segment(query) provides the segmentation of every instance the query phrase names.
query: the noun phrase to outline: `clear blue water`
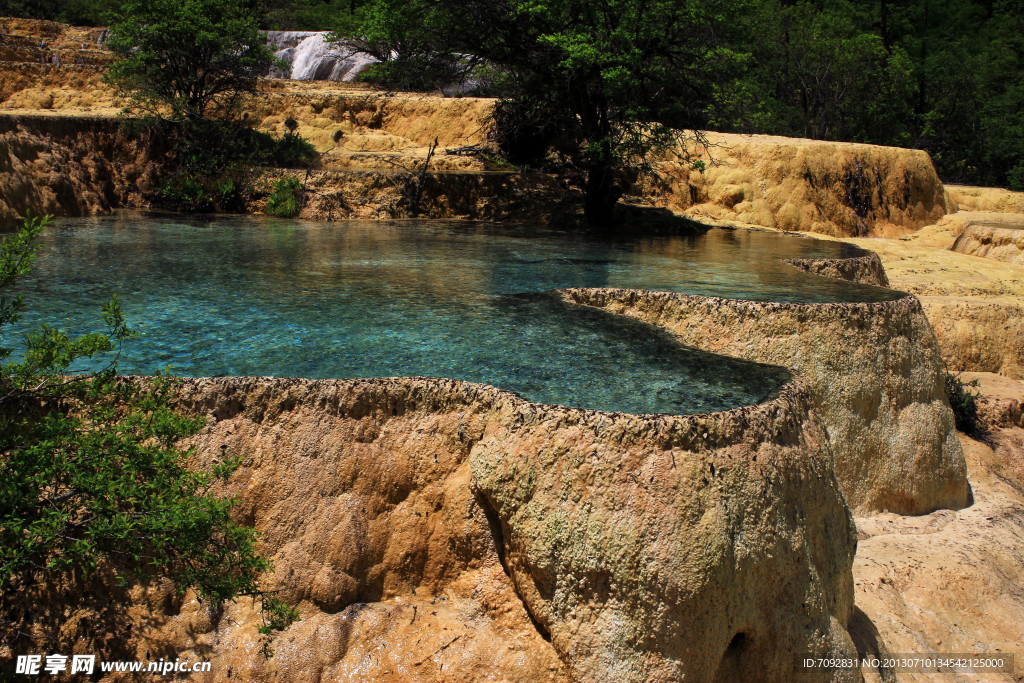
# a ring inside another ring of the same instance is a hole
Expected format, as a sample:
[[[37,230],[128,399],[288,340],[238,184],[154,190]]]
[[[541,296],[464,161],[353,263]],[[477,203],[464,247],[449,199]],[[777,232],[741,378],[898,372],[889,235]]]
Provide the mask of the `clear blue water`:
[[[166,368],[185,376],[249,375],[324,378],[435,376],[482,382],[517,392],[529,400],[609,411],[682,414],[726,409],[759,401],[786,379],[786,372],[685,348],[654,327],[601,311],[563,303],[550,290],[569,286],[641,288],[774,301],[851,301],[893,298],[894,292],[806,275],[781,263],[783,257],[839,256],[842,245],[767,233],[715,229],[699,235],[600,240],[569,233],[484,224],[430,221],[320,223],[252,218],[201,219],[130,215],[62,220],[49,229],[34,272],[19,284],[30,312],[17,326],[3,331],[7,345],[42,321],[73,333],[100,330],[99,305],[117,293],[130,324],[140,335],[122,350],[118,366],[121,373],[149,373]]]

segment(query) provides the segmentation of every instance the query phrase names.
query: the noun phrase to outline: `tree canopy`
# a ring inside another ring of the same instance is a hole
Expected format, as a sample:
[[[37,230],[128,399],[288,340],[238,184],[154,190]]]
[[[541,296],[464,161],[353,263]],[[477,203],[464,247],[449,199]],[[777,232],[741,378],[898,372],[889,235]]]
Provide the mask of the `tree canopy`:
[[[150,113],[162,113],[166,110],[175,118],[198,120],[212,114],[223,114],[236,108],[241,95],[254,92],[259,78],[267,74],[273,63],[273,57],[258,29],[258,19],[241,4],[232,0],[127,0],[112,16],[113,21],[108,46],[121,58],[107,70],[106,78],[129,98],[134,107]]]
[[[1007,0],[757,0],[750,14],[737,17],[752,55],[748,68],[722,84],[709,108],[711,126],[719,130],[799,136],[921,148],[930,152],[944,181],[1024,188],[1024,3]]]
[[[357,25],[347,29],[350,36],[369,36],[388,46],[394,58],[376,73],[390,78],[410,61],[408,71],[421,72],[425,55],[443,63],[471,54],[497,70],[494,91],[505,96],[500,117],[507,150],[514,157],[525,157],[525,147],[543,148],[559,139],[572,167],[578,172],[584,195],[584,214],[589,225],[601,226],[611,222],[614,205],[623,191],[623,174],[651,149],[672,141],[671,127],[677,130],[703,123],[702,104],[708,101],[712,81],[739,57],[727,43],[730,14],[741,10],[745,0],[409,0],[372,0],[360,11]]]
[[[360,22],[346,24],[347,34],[369,36],[390,48],[390,63],[369,74],[390,86],[410,86],[423,71],[424,53],[468,53],[483,56],[502,70],[487,92],[507,97],[505,107],[524,146],[542,147],[564,130],[583,139],[592,163],[608,155],[600,129],[606,117],[587,114],[599,100],[630,103],[607,108],[607,122],[655,121],[672,126],[699,126],[727,132],[761,133],[915,147],[930,151],[944,180],[1024,188],[1024,4],[1011,0],[761,0],[697,3],[550,0],[485,2],[474,0],[371,0],[355,13]],[[442,27],[417,36],[417,25]],[[403,73],[402,64],[417,65]]]

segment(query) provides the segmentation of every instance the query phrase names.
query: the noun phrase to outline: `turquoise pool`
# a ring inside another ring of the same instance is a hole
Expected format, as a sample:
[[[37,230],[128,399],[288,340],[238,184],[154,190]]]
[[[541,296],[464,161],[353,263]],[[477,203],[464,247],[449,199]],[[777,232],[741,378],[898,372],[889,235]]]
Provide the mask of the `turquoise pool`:
[[[758,401],[785,380],[786,372],[686,348],[653,327],[601,311],[565,304],[551,291],[563,287],[630,287],[749,299],[809,302],[881,300],[897,296],[888,290],[814,277],[780,263],[788,257],[836,257],[849,248],[839,244],[761,232],[714,229],[694,235],[600,239],[564,232],[503,225],[434,221],[361,221],[322,223],[256,218],[204,219],[127,214],[111,217],[60,220],[47,233],[35,271],[19,285],[31,314],[4,335],[11,338],[43,321],[77,333],[100,329],[99,305],[116,293],[138,338],[125,345],[118,362],[121,373],[148,373],[165,368],[187,376],[259,375],[325,378],[436,376],[480,382],[515,391],[529,400],[609,411],[682,414],[726,409]]]

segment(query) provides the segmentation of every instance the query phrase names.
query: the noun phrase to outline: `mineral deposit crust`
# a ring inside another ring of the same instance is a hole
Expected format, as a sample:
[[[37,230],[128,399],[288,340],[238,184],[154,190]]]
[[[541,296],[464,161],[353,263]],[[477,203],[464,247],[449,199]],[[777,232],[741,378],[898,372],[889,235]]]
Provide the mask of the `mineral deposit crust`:
[[[443,379],[307,380],[228,378],[186,380],[180,392],[181,407],[210,418],[209,426],[192,440],[200,463],[241,454],[244,465],[221,492],[239,497],[239,515],[262,533],[262,550],[275,560],[272,583],[299,609],[303,619],[279,637],[272,660],[252,657],[259,617],[251,607],[235,604],[214,620],[186,599],[160,615],[138,609],[133,647],[210,653],[216,667],[255,680],[473,680],[488,676],[509,680],[653,681],[698,680],[785,680],[793,675],[796,653],[846,657],[856,652],[847,629],[853,614],[852,563],[857,540],[850,509],[916,512],[966,505],[969,497],[963,460],[942,391],[937,348],[916,298],[874,303],[809,305],[747,302],[628,290],[564,289],[568,300],[629,314],[669,328],[693,346],[794,368],[794,378],[761,404],[705,416],[626,415],[535,404],[494,387]],[[872,258],[861,257],[862,268],[837,267],[858,280],[879,277]]]

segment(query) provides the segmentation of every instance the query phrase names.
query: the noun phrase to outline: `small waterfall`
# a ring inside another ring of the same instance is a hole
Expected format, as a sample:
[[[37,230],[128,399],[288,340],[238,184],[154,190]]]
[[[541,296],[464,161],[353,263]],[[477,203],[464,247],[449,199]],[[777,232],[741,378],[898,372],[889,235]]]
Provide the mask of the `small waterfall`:
[[[328,32],[296,31],[265,31],[268,46],[274,51],[275,57],[287,63],[286,68],[274,68],[269,75],[276,78],[285,78],[293,80],[322,80],[351,82],[368,66],[379,61],[370,56],[359,52],[340,43],[331,43],[327,41]]]
[[[86,37],[89,41],[98,45],[104,45],[109,37],[109,28],[101,27],[99,28],[92,28],[87,31]]]

